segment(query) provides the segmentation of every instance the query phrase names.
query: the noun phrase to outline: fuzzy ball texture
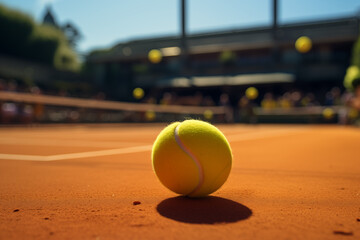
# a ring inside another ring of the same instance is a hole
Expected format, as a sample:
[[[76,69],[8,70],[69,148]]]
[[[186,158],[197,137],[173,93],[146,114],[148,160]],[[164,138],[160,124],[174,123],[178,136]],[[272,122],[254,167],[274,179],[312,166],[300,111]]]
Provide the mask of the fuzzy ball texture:
[[[231,148],[227,140],[220,130],[214,126],[206,122],[197,120],[186,120],[182,122],[174,122],[161,131],[154,143],[152,151],[152,162],[153,168],[158,178],[163,185],[172,191],[179,194],[191,197],[200,197],[205,196],[214,192],[222,186],[228,178],[232,164],[232,155]]]

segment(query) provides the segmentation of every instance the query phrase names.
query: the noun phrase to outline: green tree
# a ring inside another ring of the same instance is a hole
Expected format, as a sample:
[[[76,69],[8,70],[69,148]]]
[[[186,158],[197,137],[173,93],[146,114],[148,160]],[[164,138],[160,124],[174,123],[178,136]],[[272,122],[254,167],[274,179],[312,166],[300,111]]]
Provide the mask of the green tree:
[[[80,31],[73,25],[75,24],[70,23],[66,23],[62,28],[62,30],[66,36],[68,40],[70,46],[74,49],[76,48],[78,43],[81,39],[82,37]]]
[[[0,42],[0,53],[21,57],[24,53],[28,47],[28,41],[35,27],[35,24],[32,18],[18,11],[13,10],[9,9],[2,5],[0,5],[0,31],[1,35]]]
[[[0,52],[7,55],[29,60],[50,65],[61,70],[65,70],[76,71],[80,69],[80,66],[77,55],[71,47],[67,38],[63,32],[53,26],[45,24],[44,25],[35,23],[31,17],[18,11],[10,9],[0,4],[0,32],[1,36],[0,41]]]

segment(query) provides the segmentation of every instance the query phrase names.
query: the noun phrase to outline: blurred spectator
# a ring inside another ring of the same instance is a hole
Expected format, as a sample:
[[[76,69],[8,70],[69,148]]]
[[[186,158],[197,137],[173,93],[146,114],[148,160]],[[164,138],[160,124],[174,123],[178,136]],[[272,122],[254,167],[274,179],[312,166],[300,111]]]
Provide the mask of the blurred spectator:
[[[148,96],[150,97],[145,98],[143,102],[149,104],[156,104],[156,99],[154,97]]]
[[[8,103],[3,103],[1,107],[1,122],[4,123],[12,123],[16,121],[16,118],[18,114],[18,108],[16,104],[12,102],[6,102]]]
[[[275,99],[274,101],[273,94],[269,92],[265,94],[263,100],[261,102],[261,106],[262,108],[267,110],[271,109],[276,108],[276,104],[277,106]]]
[[[163,95],[162,99],[160,100],[160,104],[163,105],[168,105],[172,104],[172,100],[173,100],[171,93],[167,92],[166,91]]]
[[[203,100],[203,96],[201,92],[197,91],[194,96],[187,97],[183,99],[183,105],[198,106],[200,106],[201,105]]]
[[[99,101],[104,100],[105,100],[106,96],[104,92],[99,92],[95,95],[95,99],[97,100],[101,100]]]
[[[215,104],[215,103],[211,96],[205,96],[202,101],[201,105],[204,106],[214,106]]]
[[[353,94],[347,93],[342,93],[339,87],[334,87],[327,89],[314,89],[314,92],[309,92],[296,90],[280,93],[278,96],[271,92],[266,93],[262,99],[250,100],[244,96],[239,99],[237,103],[237,107],[232,105],[228,94],[222,93],[219,97],[217,104],[226,108],[226,116],[219,121],[232,122],[235,115],[237,121],[252,123],[256,123],[257,119],[254,111],[255,103],[259,101],[263,109],[268,110],[277,108],[288,109],[294,107],[301,107],[325,105],[328,106],[338,106],[345,105],[350,108],[333,108],[338,109],[339,123],[350,123],[350,112],[356,108],[360,112],[360,83],[353,87],[355,90]],[[0,104],[0,117],[1,121],[11,123],[16,122],[29,123],[34,120],[40,122],[47,119],[49,109],[42,104],[24,104],[2,101]],[[175,104],[189,106],[216,106],[215,96],[215,92],[211,95],[202,95],[211,93],[204,90],[195,92],[195,94],[186,96],[182,95],[178,96],[175,92],[165,92],[161,97],[159,103],[165,105],[171,105]],[[0,79],[0,91],[5,91],[28,92],[35,95],[39,94],[43,94],[44,90],[35,85],[30,87],[23,82],[10,79]],[[78,122],[83,115],[84,109],[80,109],[78,112],[74,111],[68,113],[63,116],[59,113],[55,112],[54,118],[58,121],[63,121],[60,119],[67,119],[71,122]],[[66,91],[59,90],[59,88],[45,89],[45,94],[55,94],[59,96],[64,96],[85,97],[82,92]],[[142,103],[156,104],[159,97],[155,92],[143,99]],[[97,110],[92,119],[103,121],[103,110]],[[99,92],[91,97],[100,100],[105,100],[105,93]],[[236,115],[233,114],[235,109]],[[231,89],[229,91],[233,93]]]
[[[278,106],[281,108],[288,109],[292,107],[292,105],[291,96],[289,92],[285,92],[287,93],[284,93],[282,97],[279,98],[278,102]]]
[[[350,106],[354,108],[359,111],[360,111],[360,78],[353,81],[355,82],[353,82],[354,88],[354,95],[350,100]]]
[[[27,124],[32,123],[34,116],[34,110],[33,106],[24,103],[20,103],[19,105],[18,103],[18,114],[17,112],[18,118],[20,123],[24,123]]]
[[[326,93],[325,98],[325,100],[324,105],[327,106],[340,105],[342,104],[341,97],[341,92],[339,88],[335,87],[330,90],[330,91]]]
[[[334,100],[333,95],[330,91],[326,93],[325,98],[325,106],[330,106],[334,105]]]
[[[2,79],[0,79],[0,91],[5,91],[6,89],[6,82]]]
[[[244,96],[239,99],[238,104],[239,114],[238,112],[240,122],[251,123],[256,123],[257,121],[257,119],[254,110],[255,104],[245,96]]]
[[[17,92],[15,91],[19,90],[17,88],[17,83],[14,81],[10,81],[7,85],[7,91]]]
[[[203,96],[201,92],[196,92],[195,95],[191,96],[187,96],[179,97],[175,100],[174,98],[174,104],[189,106],[200,106],[202,104],[203,100]]]
[[[225,93],[224,93],[220,95],[219,101],[219,105],[222,106],[231,106],[230,102],[229,95]]]
[[[41,92],[40,88],[36,86],[32,86],[30,89],[30,93],[38,95],[42,93]]]
[[[341,95],[341,91],[340,88],[336,87],[334,87],[331,89],[331,93],[333,98],[333,105],[342,105]]]
[[[315,106],[320,105],[316,99],[315,100],[315,95],[312,93],[307,93],[304,98],[301,99],[301,106],[307,107],[308,106]]]
[[[225,107],[225,117],[224,121],[228,123],[233,122],[234,119],[233,114],[233,110],[231,106],[229,95],[225,93],[224,93],[220,95],[219,101],[219,105]]]
[[[302,101],[302,93],[299,91],[295,91],[291,93],[290,98],[293,106],[296,107],[304,106],[301,101]]]
[[[344,108],[340,108],[339,113],[338,119],[339,119],[338,123],[344,125],[349,123],[348,116],[348,108],[346,107],[342,107]],[[353,95],[352,94],[348,92],[344,92],[342,96],[341,97],[341,101],[344,106],[350,106],[350,101]]]
[[[63,97],[68,97],[69,95],[67,91],[62,89],[59,90],[57,95]]]

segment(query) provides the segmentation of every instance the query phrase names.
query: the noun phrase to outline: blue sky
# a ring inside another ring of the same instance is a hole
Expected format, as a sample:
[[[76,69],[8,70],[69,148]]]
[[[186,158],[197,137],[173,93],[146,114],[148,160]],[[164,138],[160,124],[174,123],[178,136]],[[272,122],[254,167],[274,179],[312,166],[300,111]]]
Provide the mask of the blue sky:
[[[38,21],[42,19],[46,5],[51,4],[57,20],[60,24],[70,21],[76,25],[84,36],[83,40],[79,44],[79,50],[85,52],[95,48],[111,47],[118,42],[147,37],[180,34],[179,0],[88,0],[84,1],[76,0],[0,0],[2,4],[28,13]],[[188,20],[188,33],[204,32],[218,30],[232,29],[271,24],[271,10],[272,0],[187,0]],[[279,23],[284,23],[349,16],[360,15],[360,0],[279,0]]]

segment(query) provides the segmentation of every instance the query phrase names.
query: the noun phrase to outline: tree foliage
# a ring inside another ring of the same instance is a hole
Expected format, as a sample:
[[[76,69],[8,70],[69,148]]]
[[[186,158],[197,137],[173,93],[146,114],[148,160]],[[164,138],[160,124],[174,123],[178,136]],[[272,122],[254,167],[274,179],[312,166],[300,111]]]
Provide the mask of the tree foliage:
[[[0,6],[0,29],[1,33],[0,44],[0,50],[2,53],[9,54],[17,56],[22,56],[27,48],[29,43],[28,41],[35,27],[35,24],[32,19],[28,16],[17,11],[11,10],[1,5]]]
[[[79,41],[81,40],[82,36],[80,32],[72,23],[68,22],[62,27],[61,28],[64,33],[66,36],[71,47],[75,49],[76,48]]]
[[[50,65],[62,70],[69,70],[74,71],[80,68],[77,56],[70,46],[66,37],[63,32],[49,25],[42,25],[35,23],[31,17],[18,11],[10,9],[0,4],[0,31],[1,35],[0,42],[0,52],[7,55],[29,60]]]

